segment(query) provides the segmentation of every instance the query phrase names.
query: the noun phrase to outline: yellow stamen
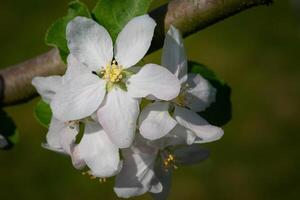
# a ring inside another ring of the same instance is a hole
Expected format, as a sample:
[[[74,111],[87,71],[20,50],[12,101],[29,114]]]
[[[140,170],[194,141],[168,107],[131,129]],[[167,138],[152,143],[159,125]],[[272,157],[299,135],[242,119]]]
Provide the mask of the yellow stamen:
[[[165,170],[166,171],[167,171],[172,167],[173,169],[177,169],[178,167],[174,164],[176,163],[176,159],[174,155],[170,154],[163,160],[163,166]]]
[[[105,68],[100,72],[103,76],[103,78],[113,83],[117,83],[120,82],[123,77],[122,72],[122,66],[117,64],[117,63],[114,59],[111,64],[107,64]]]

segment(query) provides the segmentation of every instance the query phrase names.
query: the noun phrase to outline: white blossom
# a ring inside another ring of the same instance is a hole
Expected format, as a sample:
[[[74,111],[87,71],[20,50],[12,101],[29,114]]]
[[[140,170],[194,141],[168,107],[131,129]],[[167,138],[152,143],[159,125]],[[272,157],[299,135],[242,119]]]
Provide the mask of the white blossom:
[[[163,49],[162,60],[162,65],[169,69],[173,73],[177,76],[181,83],[181,90],[179,95],[175,98],[168,102],[164,101],[157,101],[146,106],[142,111],[139,118],[139,130],[144,137],[150,140],[154,140],[163,137],[174,129],[180,129],[178,130],[186,129],[190,136],[187,142],[189,144],[196,142],[201,143],[214,141],[219,139],[223,136],[223,131],[221,128],[211,125],[203,118],[196,113],[206,109],[211,103],[215,101],[216,90],[208,81],[198,74],[187,74],[187,61],[182,38],[179,32],[175,27],[171,26],[166,36]]]
[[[177,169],[179,165],[195,164],[207,158],[208,156],[208,151],[202,148],[197,145],[183,146],[180,144],[185,144],[186,133],[182,132],[178,134],[171,132],[166,136],[155,141],[150,141],[138,136],[133,146],[127,149],[122,150],[124,160],[124,164],[122,170],[116,177],[116,181],[114,189],[118,197],[127,198],[141,195],[147,192],[152,193],[154,199],[161,200],[167,198],[170,188],[172,170]]]
[[[135,73],[133,68],[145,55],[151,43],[156,23],[147,15],[132,18],[119,34],[115,43],[114,48],[111,38],[105,28],[90,19],[82,17],[77,17],[68,24],[67,29],[67,34],[68,46],[71,53],[68,60],[68,67],[71,71],[75,68],[80,68],[80,74],[73,73],[70,79],[62,87],[53,98],[51,105],[52,110],[55,117],[62,121],[71,121],[85,118],[96,112],[97,112],[99,122],[112,142],[120,148],[127,148],[132,144],[136,127],[136,123],[139,113],[139,100],[143,97],[152,96],[162,100],[170,100],[174,98],[178,95],[180,88],[180,84],[177,78],[165,68],[155,64],[147,64]]]

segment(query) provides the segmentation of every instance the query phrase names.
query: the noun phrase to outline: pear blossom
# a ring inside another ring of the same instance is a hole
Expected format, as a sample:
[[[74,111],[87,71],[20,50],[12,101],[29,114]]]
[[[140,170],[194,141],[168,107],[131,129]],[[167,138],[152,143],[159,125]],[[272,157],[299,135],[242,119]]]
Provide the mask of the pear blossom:
[[[119,172],[122,166],[122,161],[120,161],[119,150],[110,140],[98,122],[94,114],[89,118],[78,120],[63,122],[53,116],[51,120],[46,138],[46,142],[43,147],[56,152],[68,155],[71,157],[74,167],[81,170],[86,165],[90,168],[89,173],[91,176],[105,178],[112,176]],[[32,82],[45,102],[50,103],[57,92],[61,89],[63,84],[68,80],[69,80],[72,73],[80,73],[80,68],[76,68],[76,64],[74,69],[68,68],[66,73],[63,77],[58,76],[42,77],[35,77]],[[80,123],[85,124],[84,133],[82,138],[78,145],[76,142],[76,138],[80,130],[79,125]],[[71,63],[72,57],[69,57]]]
[[[151,192],[155,200],[166,199],[170,190],[172,170],[177,168],[180,165],[195,164],[207,158],[209,154],[208,151],[195,144],[188,146],[181,146],[186,143],[184,137],[188,136],[183,132],[171,132],[166,136],[155,141],[150,141],[138,136],[134,143],[130,148],[122,150],[124,160],[124,164],[122,170],[116,177],[116,182],[114,188],[114,190],[118,197],[127,198],[141,195],[147,192]]]
[[[106,29],[91,19],[83,17],[77,17],[70,22],[67,27],[67,39],[71,57],[68,63],[68,68],[73,68],[75,64],[80,70],[79,74],[73,73],[70,79],[64,83],[54,96],[50,104],[54,116],[61,121],[72,121],[85,118],[97,112],[99,122],[111,141],[119,148],[127,148],[132,144],[136,127],[136,123],[139,113],[139,100],[144,97],[152,96],[158,99],[167,101],[173,99],[179,94],[180,88],[180,83],[175,75],[170,72],[165,68],[155,64],[147,64],[137,70],[133,70],[137,63],[144,57],[150,46],[156,24],[147,14],[131,19],[119,34],[114,45],[110,36]]]
[[[208,81],[198,74],[187,74],[187,60],[182,38],[179,32],[175,27],[171,26],[166,35],[162,56],[162,65],[168,69],[177,76],[181,84],[181,89],[179,95],[175,98],[168,102],[164,101],[156,101],[147,105],[142,111],[139,118],[139,130],[143,137],[151,140],[155,140],[164,136],[174,129],[178,129],[179,131],[185,128],[189,135],[187,142],[189,145],[195,142],[202,143],[209,142],[217,140],[221,138],[223,134],[223,130],[221,128],[211,125],[203,118],[196,113],[206,109],[211,103],[215,101],[216,90]]]

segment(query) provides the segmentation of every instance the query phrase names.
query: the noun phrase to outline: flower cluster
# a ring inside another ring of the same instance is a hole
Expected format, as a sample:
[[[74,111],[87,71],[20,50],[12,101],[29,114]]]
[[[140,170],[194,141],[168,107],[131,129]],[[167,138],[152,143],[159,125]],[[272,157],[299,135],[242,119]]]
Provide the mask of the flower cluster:
[[[139,61],[144,57],[150,46],[156,24],[147,14],[131,19],[119,34],[114,45],[106,29],[91,19],[83,17],[76,17],[68,24],[66,33],[70,52],[67,61],[67,70],[63,76],[35,77],[32,83],[45,102],[49,103],[53,114],[47,135],[44,147],[51,150],[69,155],[75,168],[80,169],[89,168],[87,173],[94,178],[98,177],[102,181],[116,175],[114,190],[118,196],[126,198],[143,194],[149,192],[160,198],[166,197],[169,189],[171,172],[177,165],[194,163],[204,159],[208,156],[208,152],[196,144],[218,140],[223,134],[222,129],[209,124],[206,120],[200,117],[197,113],[206,109],[211,103],[215,101],[216,91],[209,82],[198,74],[187,74],[187,60],[181,36],[177,29],[172,26],[166,35],[162,56],[162,65],[152,64],[140,65]],[[84,133],[79,140],[79,133]]]

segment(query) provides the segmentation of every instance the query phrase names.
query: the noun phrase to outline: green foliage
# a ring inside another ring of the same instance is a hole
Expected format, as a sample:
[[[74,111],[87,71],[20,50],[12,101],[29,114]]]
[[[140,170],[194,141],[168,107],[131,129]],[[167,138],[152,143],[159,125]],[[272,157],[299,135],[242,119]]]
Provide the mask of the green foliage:
[[[200,113],[198,113],[212,124],[220,126],[222,126],[229,122],[231,118],[232,114],[231,95],[231,88],[223,81],[218,78],[214,72],[202,64],[197,63],[189,60],[188,65],[188,69],[190,73],[197,73],[199,74],[208,80],[217,90],[216,101],[208,108],[204,111]]]
[[[6,144],[4,146],[0,145],[0,148],[3,149],[7,149],[11,148],[14,144],[18,142],[18,132],[15,124],[13,120],[8,116],[6,112],[1,109],[0,110],[0,135],[5,138],[1,138],[4,140],[2,144]]]
[[[69,8],[67,16],[64,17],[59,19],[51,25],[47,32],[45,40],[48,45],[57,47],[59,49],[61,57],[62,57],[63,61],[66,61],[67,55],[68,57],[69,51],[67,46],[66,33],[66,29],[67,25],[71,20],[77,16],[80,16],[91,17],[90,13],[87,7],[82,3],[78,1],[73,1],[69,3]]]
[[[107,29],[111,36],[114,42],[116,39],[118,34],[129,21],[134,17],[145,14],[148,10],[152,1],[153,0],[121,0],[123,1],[117,0],[100,0],[97,4],[92,13],[92,14],[96,21],[102,25]]]
[[[52,117],[52,112],[49,104],[45,102],[42,100],[40,100],[36,106],[35,109],[35,115],[38,121],[43,125],[48,128]]]

